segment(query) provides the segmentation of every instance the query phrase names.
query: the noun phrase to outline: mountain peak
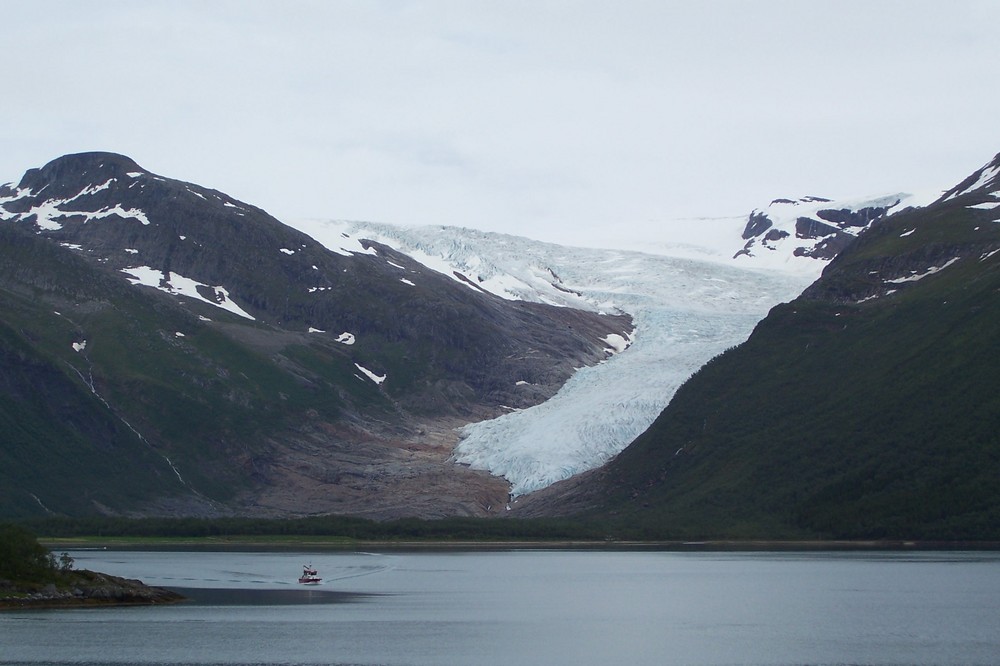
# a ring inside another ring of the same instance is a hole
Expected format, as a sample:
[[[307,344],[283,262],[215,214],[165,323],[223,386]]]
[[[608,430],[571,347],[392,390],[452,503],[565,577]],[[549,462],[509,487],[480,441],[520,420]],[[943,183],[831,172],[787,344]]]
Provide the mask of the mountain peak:
[[[135,161],[126,156],[109,152],[85,152],[62,156],[51,161],[42,167],[27,170],[18,185],[18,189],[39,192],[44,188],[56,183],[66,185],[72,180],[72,187],[103,182],[129,174],[146,173]]]

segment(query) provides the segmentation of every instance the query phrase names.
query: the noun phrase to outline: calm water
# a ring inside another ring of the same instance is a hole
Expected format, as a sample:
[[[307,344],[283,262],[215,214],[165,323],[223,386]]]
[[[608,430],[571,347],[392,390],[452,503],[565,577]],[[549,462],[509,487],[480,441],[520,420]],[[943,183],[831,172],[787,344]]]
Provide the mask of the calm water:
[[[151,584],[182,588],[195,600],[177,606],[0,612],[0,664],[325,664],[460,665],[555,664],[580,665],[689,664],[1000,664],[1000,553],[845,554],[755,554],[528,551],[473,553],[184,553],[73,551],[77,566],[140,579]],[[294,582],[303,564],[311,562],[325,579],[320,587],[304,589]]]

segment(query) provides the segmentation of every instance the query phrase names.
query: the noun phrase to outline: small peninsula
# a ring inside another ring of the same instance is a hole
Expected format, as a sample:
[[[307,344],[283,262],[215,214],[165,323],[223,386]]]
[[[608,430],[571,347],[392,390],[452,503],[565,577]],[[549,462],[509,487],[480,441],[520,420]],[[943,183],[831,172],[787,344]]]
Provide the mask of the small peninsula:
[[[146,585],[139,581],[91,571],[73,569],[73,559],[64,553],[58,558],[38,543],[34,535],[17,525],[0,525],[0,610],[10,609],[78,607],[121,605],[146,605],[172,603],[184,600],[183,596],[168,589]]]

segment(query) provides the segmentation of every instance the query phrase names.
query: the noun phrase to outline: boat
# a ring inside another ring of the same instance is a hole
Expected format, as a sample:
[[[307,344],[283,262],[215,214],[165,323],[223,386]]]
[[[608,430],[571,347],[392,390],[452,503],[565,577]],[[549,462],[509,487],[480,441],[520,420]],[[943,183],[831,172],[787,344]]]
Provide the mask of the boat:
[[[298,583],[302,584],[315,585],[320,583],[322,579],[318,575],[318,571],[310,565],[304,565],[302,575],[298,578]]]

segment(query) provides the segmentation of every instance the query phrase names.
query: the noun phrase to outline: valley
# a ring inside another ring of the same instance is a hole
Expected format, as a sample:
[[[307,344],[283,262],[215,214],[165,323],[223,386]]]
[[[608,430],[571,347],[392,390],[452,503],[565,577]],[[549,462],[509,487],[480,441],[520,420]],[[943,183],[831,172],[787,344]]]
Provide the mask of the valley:
[[[981,490],[995,450],[995,382],[988,349],[997,338],[993,285],[997,248],[995,160],[942,196],[898,194],[840,202],[817,197],[775,200],[742,219],[692,220],[672,227],[644,251],[565,246],[456,227],[410,227],[328,220],[280,221],[221,192],[150,173],[128,158],[106,152],[62,157],[0,189],[0,295],[5,313],[0,332],[3,512],[10,517],[106,516],[286,519],[334,514],[376,519],[564,516],[649,537],[968,538],[989,523],[994,502]],[[872,520],[881,531],[846,521],[839,508],[944,501],[923,487],[944,482],[934,466],[963,481],[938,526],[921,533],[938,508]],[[901,490],[867,499],[864,475],[890,487],[896,469]],[[918,396],[937,392],[948,409],[921,407]],[[907,378],[903,402],[893,397],[893,373]],[[954,466],[924,449],[952,446]],[[875,426],[884,411],[889,422],[912,421],[912,426]],[[859,402],[858,381],[873,398]]]

